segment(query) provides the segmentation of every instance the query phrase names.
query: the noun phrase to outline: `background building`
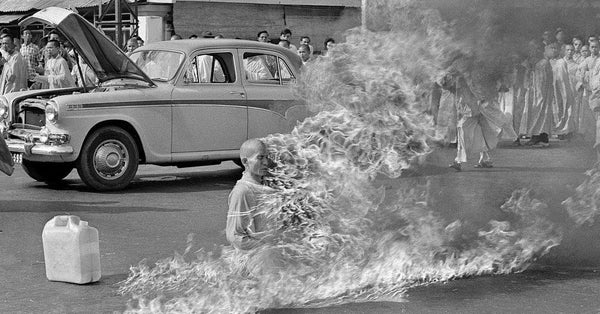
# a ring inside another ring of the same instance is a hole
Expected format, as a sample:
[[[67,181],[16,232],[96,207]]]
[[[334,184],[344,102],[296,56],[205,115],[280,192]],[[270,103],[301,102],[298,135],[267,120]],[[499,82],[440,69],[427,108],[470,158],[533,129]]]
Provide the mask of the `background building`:
[[[321,50],[324,41],[328,36],[340,40],[345,30],[361,25],[361,0],[247,0],[243,1],[227,0],[177,0],[173,5],[173,21],[174,31],[186,38],[194,33],[199,35],[204,31],[209,31],[215,34],[221,34],[228,38],[238,38],[256,40],[257,33],[262,30],[268,30],[271,39],[278,40],[281,30],[288,28],[293,32],[292,44],[298,45],[301,35],[309,35],[315,50]]]

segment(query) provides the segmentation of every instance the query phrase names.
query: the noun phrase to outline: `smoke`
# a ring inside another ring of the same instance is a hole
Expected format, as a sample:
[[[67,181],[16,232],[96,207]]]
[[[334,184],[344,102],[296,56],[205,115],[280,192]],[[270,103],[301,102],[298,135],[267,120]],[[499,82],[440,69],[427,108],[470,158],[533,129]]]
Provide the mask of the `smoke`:
[[[348,31],[345,42],[337,44],[326,57],[318,59],[305,68],[296,86],[297,95],[306,101],[315,114],[301,123],[289,134],[275,134],[264,138],[273,165],[265,182],[277,192],[265,196],[257,209],[266,216],[269,234],[256,249],[237,251],[230,247],[221,247],[209,252],[202,249],[194,253],[192,243],[183,255],[159,261],[152,266],[143,263],[132,268],[128,279],[121,283],[120,292],[133,296],[128,312],[171,312],[246,313],[268,308],[295,307],[313,307],[372,300],[402,300],[407,288],[479,274],[503,274],[522,270],[561,241],[561,232],[543,216],[544,204],[532,198],[527,190],[517,190],[501,208],[507,217],[505,221],[491,220],[487,227],[473,233],[465,228],[462,221],[445,221],[428,207],[429,192],[427,184],[389,193],[374,180],[379,175],[396,178],[431,152],[431,144],[439,139],[440,135],[427,112],[431,86],[452,68],[467,75],[481,87],[482,95],[493,94],[492,84],[498,76],[499,64],[477,40],[491,40],[487,31],[474,37],[456,35],[457,26],[443,22],[438,12],[420,7],[417,1],[376,1],[372,11],[379,16],[367,30],[356,29]]]

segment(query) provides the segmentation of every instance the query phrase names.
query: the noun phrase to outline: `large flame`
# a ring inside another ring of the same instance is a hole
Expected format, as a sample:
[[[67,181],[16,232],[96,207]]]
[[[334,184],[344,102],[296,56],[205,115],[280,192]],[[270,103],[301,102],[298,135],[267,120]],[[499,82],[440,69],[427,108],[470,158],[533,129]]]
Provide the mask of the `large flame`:
[[[324,58],[320,58],[306,68],[297,85],[297,92],[317,113],[297,126],[290,134],[272,135],[264,139],[274,164],[266,183],[277,191],[262,200],[258,209],[266,215],[271,233],[256,249],[244,251],[223,247],[210,252],[201,250],[193,254],[191,245],[185,253],[149,266],[143,263],[132,268],[129,278],[121,284],[120,291],[131,295],[133,299],[127,312],[169,312],[246,313],[268,308],[289,307],[312,307],[370,300],[401,300],[405,291],[411,287],[473,275],[520,271],[561,241],[561,233],[541,215],[545,205],[531,197],[527,190],[516,191],[501,209],[506,213],[507,221],[490,221],[489,227],[472,234],[463,227],[461,221],[446,222],[428,207],[428,187],[419,186],[386,195],[375,179],[379,174],[395,178],[432,150],[430,144],[439,137],[426,111],[428,107],[427,96],[433,83],[441,77],[449,65],[472,53],[453,38],[452,27],[443,22],[435,11],[421,9],[412,1],[379,1],[376,8],[386,7],[388,14],[367,30],[354,30]],[[484,75],[475,77],[483,82],[491,77]]]

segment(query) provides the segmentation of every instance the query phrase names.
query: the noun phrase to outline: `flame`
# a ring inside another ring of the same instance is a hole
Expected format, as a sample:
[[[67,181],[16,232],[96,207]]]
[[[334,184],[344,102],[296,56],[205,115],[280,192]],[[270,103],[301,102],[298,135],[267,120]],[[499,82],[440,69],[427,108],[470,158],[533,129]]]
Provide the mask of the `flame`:
[[[432,151],[431,144],[441,136],[426,113],[430,88],[447,70],[449,66],[469,54],[468,47],[456,41],[450,25],[443,22],[435,11],[419,8],[416,1],[381,1],[376,3],[376,9],[388,8],[387,14],[368,30],[350,30],[344,43],[338,44],[323,58],[306,67],[296,86],[297,95],[307,102],[315,114],[301,123],[289,134],[274,134],[264,139],[273,163],[266,183],[277,191],[261,200],[258,210],[265,214],[270,235],[255,249],[240,252],[230,247],[219,247],[212,251],[200,250],[192,254],[193,240],[184,254],[161,260],[150,266],[143,262],[132,268],[129,277],[120,284],[120,293],[132,295],[127,313],[156,312],[247,313],[269,308],[314,307],[372,300],[402,301],[406,291],[412,287],[474,275],[507,273],[524,270],[530,263],[561,241],[561,232],[543,217],[544,204],[533,198],[528,190],[517,190],[502,207],[507,217],[507,221],[490,221],[489,226],[475,233],[466,230],[461,221],[446,222],[428,207],[428,186],[418,186],[387,195],[374,179],[379,175],[396,178]],[[477,75],[475,80],[487,81],[492,75]]]
[[[587,177],[582,184],[575,189],[575,195],[566,199],[562,203],[565,207],[571,219],[579,226],[586,224],[591,225],[595,222],[595,217],[599,214],[600,198],[600,173],[599,164],[596,164],[594,167],[586,172]]]

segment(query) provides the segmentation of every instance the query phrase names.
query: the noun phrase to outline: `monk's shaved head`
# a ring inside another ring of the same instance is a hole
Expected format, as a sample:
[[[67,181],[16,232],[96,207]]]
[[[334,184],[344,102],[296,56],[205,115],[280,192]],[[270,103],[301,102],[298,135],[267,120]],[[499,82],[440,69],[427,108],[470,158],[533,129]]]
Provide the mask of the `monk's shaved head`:
[[[266,149],[266,145],[261,141],[257,139],[248,139],[241,145],[240,150],[240,159],[248,158],[252,156],[257,153],[261,152]]]

